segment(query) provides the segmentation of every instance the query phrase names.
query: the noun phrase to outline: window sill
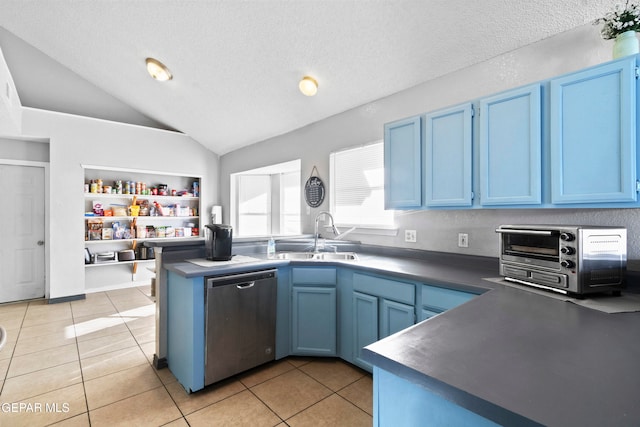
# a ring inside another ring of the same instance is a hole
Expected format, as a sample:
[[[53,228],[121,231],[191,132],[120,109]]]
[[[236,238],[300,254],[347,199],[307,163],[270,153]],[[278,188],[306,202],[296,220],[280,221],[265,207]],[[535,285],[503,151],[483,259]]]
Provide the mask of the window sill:
[[[345,232],[353,227],[356,229],[349,233],[349,235],[353,234],[358,235],[368,235],[391,236],[397,236],[399,229],[393,226],[375,225],[365,225],[367,226],[348,224],[335,224],[341,232]],[[331,227],[325,227],[325,231],[331,233]]]

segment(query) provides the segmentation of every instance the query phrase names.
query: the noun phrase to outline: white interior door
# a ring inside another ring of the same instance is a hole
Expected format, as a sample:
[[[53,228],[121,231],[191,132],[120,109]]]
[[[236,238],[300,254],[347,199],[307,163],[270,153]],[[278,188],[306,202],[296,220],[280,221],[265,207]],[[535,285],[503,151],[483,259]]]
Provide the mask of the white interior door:
[[[1,191],[0,202],[0,303],[45,297],[45,241],[44,168],[38,167],[0,164],[0,185]]]

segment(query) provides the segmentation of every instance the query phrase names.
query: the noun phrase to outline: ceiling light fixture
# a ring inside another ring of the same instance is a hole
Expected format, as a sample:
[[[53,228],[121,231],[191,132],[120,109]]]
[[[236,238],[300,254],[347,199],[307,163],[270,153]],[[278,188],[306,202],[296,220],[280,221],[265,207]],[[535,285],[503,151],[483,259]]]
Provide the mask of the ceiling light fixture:
[[[148,73],[155,79],[159,81],[166,81],[171,80],[173,76],[166,66],[161,62],[156,59],[152,58],[146,58],[146,65]]]
[[[313,78],[309,76],[304,76],[299,83],[299,88],[302,93],[307,96],[313,96],[317,93],[318,87],[318,82]]]

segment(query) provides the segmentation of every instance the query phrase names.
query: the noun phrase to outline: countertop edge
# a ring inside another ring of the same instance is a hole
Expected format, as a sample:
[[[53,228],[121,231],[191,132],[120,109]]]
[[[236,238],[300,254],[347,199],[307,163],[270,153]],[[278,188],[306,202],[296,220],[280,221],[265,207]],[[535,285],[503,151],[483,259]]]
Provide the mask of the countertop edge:
[[[425,374],[414,370],[410,367],[383,356],[365,347],[363,350],[363,358],[372,364],[382,369],[408,381],[422,387],[447,400],[459,406],[497,423],[501,425],[515,425],[525,427],[540,427],[542,424],[524,417],[505,408],[485,400],[456,387]]]

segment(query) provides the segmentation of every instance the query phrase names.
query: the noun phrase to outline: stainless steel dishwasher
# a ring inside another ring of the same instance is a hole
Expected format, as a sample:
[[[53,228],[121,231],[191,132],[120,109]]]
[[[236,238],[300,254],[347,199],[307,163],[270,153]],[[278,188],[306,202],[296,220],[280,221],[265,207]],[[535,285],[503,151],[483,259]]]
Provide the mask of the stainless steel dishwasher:
[[[205,359],[205,386],[275,359],[275,346],[277,279],[275,270],[262,271],[206,278]]]

